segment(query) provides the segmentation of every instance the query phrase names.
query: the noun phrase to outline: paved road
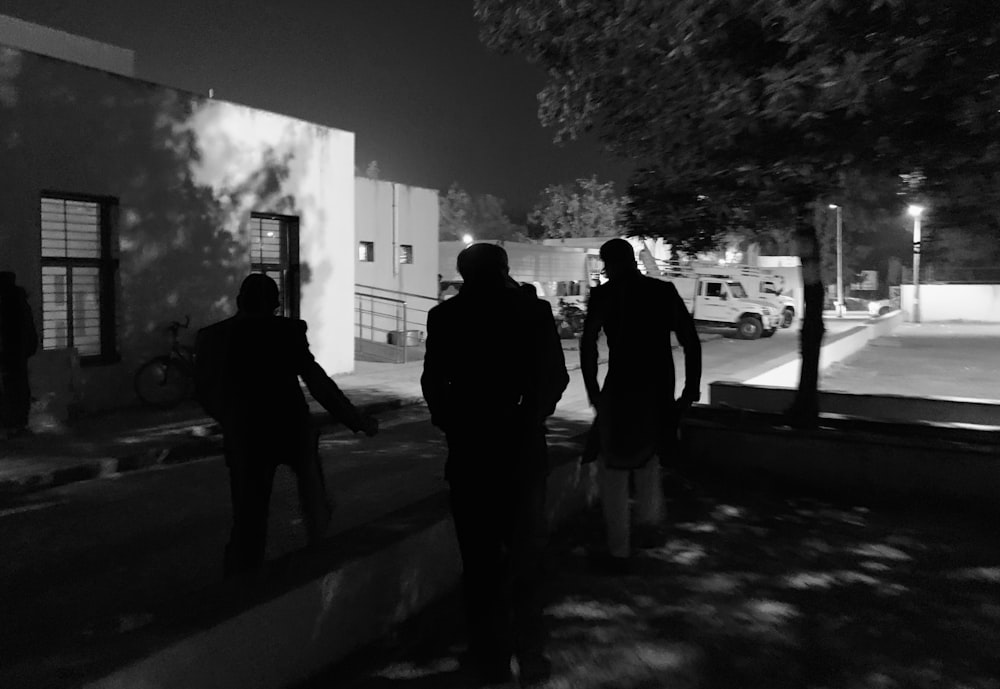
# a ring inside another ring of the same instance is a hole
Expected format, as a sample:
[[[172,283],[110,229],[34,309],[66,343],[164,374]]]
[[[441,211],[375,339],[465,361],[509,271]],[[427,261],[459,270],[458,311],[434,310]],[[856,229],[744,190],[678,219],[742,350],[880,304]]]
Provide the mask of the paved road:
[[[781,329],[771,338],[752,340],[740,340],[731,329],[702,329],[703,332],[718,334],[722,338],[703,342],[703,370],[701,392],[701,402],[709,402],[708,389],[709,383],[720,380],[741,381],[766,370],[770,362],[781,357],[799,351],[799,332],[798,323],[789,329]],[[573,418],[589,417],[590,413],[585,404],[586,399],[579,376],[575,374],[558,412]],[[860,325],[859,320],[843,319],[826,319],[827,334],[832,335]],[[674,349],[673,354],[678,376],[676,394],[680,393],[683,386],[683,355],[681,349]],[[567,361],[575,363],[579,353],[571,351],[566,353]],[[658,362],[650,362],[650,366],[655,366]]]
[[[1000,324],[961,324],[937,323],[921,324],[903,323],[891,336],[875,339],[868,347],[842,362],[833,366],[824,374],[821,382],[824,389],[846,390],[860,394],[894,394],[916,396],[934,396],[1000,399]]]
[[[0,583],[7,609],[0,630],[0,659],[26,659],[147,624],[169,603],[220,579],[221,557],[229,526],[228,476],[220,457],[153,471],[124,474],[117,478],[78,483],[34,494],[8,503],[0,513],[0,529],[4,534],[4,557],[0,559]],[[441,489],[441,438],[426,421],[426,412],[419,408],[396,413],[383,420],[384,432],[373,439],[358,439],[344,432],[322,438],[321,452],[330,491],[338,504],[332,531],[343,531],[381,516]],[[276,557],[305,546],[304,530],[299,521],[293,478],[284,467],[278,474],[273,497],[269,556]]]
[[[697,491],[676,493],[667,508],[672,520],[657,547],[642,551],[630,576],[600,576],[589,566],[584,552],[599,546],[603,529],[598,510],[589,510],[557,537],[551,547],[546,616],[550,630],[554,677],[538,689],[802,689],[809,687],[832,689],[998,689],[1000,685],[1000,574],[994,524],[961,515],[930,513],[920,506],[906,512],[855,504],[765,494],[739,486],[703,484]],[[458,654],[465,647],[460,597],[452,596],[409,621],[396,636],[305,683],[297,689],[468,689],[477,685],[459,669]]]
[[[221,555],[230,524],[227,474],[220,457],[160,469],[121,475],[117,478],[78,483],[11,499],[0,505],[0,529],[4,534],[4,557],[0,559],[0,586],[7,604],[0,631],[0,668],[12,659],[29,662],[91,640],[107,638],[150,623],[173,602],[218,580],[221,573]],[[382,417],[384,432],[374,439],[359,439],[343,432],[322,439],[322,456],[330,490],[338,505],[333,528],[338,532],[362,524],[442,489],[443,438],[430,426],[422,407]],[[783,330],[770,339],[747,341],[725,338],[704,343],[705,383],[720,378],[739,379],[741,369],[749,370],[797,348],[797,331]],[[290,473],[280,470],[272,502],[270,557],[276,557],[305,545]],[[556,415],[568,420],[587,421],[591,417],[579,372],[575,373]]]

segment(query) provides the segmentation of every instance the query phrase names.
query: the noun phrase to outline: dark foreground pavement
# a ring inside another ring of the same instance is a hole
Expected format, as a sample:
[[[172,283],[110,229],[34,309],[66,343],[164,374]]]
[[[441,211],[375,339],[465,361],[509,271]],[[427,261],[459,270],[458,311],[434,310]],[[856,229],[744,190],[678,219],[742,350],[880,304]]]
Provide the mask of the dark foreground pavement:
[[[997,689],[1000,685],[1000,551],[996,526],[971,515],[938,514],[838,503],[721,486],[682,491],[669,484],[672,520],[658,547],[641,552],[630,576],[602,576],[593,572],[584,553],[600,541],[601,518],[592,510],[553,540],[548,611],[555,673],[545,687],[565,689],[688,688],[959,689]],[[460,601],[456,595],[421,614],[381,647],[362,653],[299,689],[454,689],[478,686],[458,670],[457,655],[463,645]]]

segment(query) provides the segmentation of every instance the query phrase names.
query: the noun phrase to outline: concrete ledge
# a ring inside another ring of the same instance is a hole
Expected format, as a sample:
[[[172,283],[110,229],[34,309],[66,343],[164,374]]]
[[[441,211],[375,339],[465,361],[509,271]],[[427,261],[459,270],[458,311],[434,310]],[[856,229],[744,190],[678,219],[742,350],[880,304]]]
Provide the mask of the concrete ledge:
[[[36,456],[45,450],[33,449],[35,456],[26,452],[24,457],[4,458],[19,463],[24,467],[14,470],[8,467],[7,475],[0,476],[0,498],[15,496],[76,482],[109,477],[124,473],[198,460],[221,454],[223,450],[222,436],[211,428],[214,424],[207,418],[197,420],[184,430],[185,436],[174,435],[160,439],[131,444],[110,442],[102,445],[101,453],[107,456],[79,457],[81,451],[69,443],[52,454],[52,450],[41,456]],[[393,398],[358,406],[363,413],[377,414],[425,403],[421,396]],[[326,412],[313,410],[313,423],[325,430],[337,425]]]
[[[833,492],[859,498],[943,501],[965,508],[975,505],[995,510],[1000,503],[1000,440],[995,433],[945,428],[920,424],[857,422],[847,419],[824,419],[818,430],[795,430],[783,425],[779,415],[702,409],[682,425],[682,434],[694,465],[719,479],[744,481],[765,478],[791,483],[820,493]]]
[[[457,585],[462,567],[444,492],[428,499],[417,520],[396,517],[367,527],[379,531],[387,542],[355,552],[339,562],[313,568],[313,572],[283,592],[189,632],[138,659],[123,662],[114,670],[85,686],[93,688],[163,689],[202,686],[215,688],[266,689],[288,686],[320,672],[363,646],[382,638],[390,629]],[[548,484],[547,516],[553,528],[592,502],[596,494],[596,468],[579,466],[578,451],[565,446],[557,448]],[[338,537],[332,547],[343,544],[349,552],[358,550],[358,532]]]
[[[846,392],[820,390],[819,395],[819,408],[821,413],[904,422],[918,420],[942,423],[956,423],[994,427],[1000,427],[1000,401],[965,398],[937,397],[914,397],[899,395],[854,394]],[[729,381],[716,381],[709,384],[710,401],[713,406],[721,406],[780,414],[791,405],[796,391],[790,388],[743,384]]]
[[[831,337],[825,337],[820,356],[820,367],[821,371],[861,350],[870,340],[891,334],[903,321],[903,312],[895,311],[888,314],[870,319],[855,327]],[[798,383],[801,367],[801,355],[796,352],[784,356],[768,371],[744,381],[748,385],[782,387],[795,387]]]

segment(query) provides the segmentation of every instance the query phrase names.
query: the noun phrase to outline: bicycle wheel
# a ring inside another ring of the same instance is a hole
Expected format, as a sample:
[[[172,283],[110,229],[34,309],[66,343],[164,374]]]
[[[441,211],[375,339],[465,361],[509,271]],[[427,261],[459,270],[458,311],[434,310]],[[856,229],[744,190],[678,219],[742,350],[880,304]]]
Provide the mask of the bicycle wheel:
[[[175,406],[189,395],[191,388],[191,379],[182,364],[168,356],[159,356],[143,364],[137,371],[134,377],[134,389],[140,400],[149,405],[161,408],[169,408]]]

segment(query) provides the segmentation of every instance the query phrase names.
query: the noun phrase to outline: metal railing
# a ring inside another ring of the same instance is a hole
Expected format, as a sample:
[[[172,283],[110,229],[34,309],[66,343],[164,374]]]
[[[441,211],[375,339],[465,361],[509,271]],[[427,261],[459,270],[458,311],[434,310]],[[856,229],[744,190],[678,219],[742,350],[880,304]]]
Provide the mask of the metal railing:
[[[359,340],[374,343],[370,353],[375,356],[382,352],[381,358],[388,359],[396,363],[407,363],[411,358],[411,350],[421,349],[426,330],[427,312],[439,302],[436,298],[379,287],[357,284],[355,288],[355,337]]]

